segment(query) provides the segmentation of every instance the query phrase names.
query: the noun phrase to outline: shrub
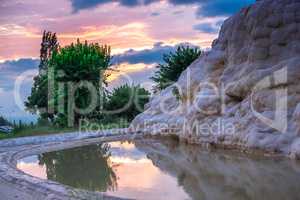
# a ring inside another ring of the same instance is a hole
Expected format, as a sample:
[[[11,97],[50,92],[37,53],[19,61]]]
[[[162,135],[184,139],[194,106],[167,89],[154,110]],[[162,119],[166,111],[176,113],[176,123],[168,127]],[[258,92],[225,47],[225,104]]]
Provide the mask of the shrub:
[[[115,88],[109,97],[108,102],[106,106],[107,109],[111,111],[111,116],[107,116],[110,117],[116,117],[125,118],[129,120],[133,120],[135,116],[142,112],[143,112],[145,104],[146,104],[149,100],[150,93],[146,90],[138,85],[139,86],[129,86],[128,83],[117,88]]]
[[[194,61],[201,55],[201,53],[200,49],[196,47],[192,48],[188,46],[179,46],[175,52],[176,53],[171,53],[163,55],[164,64],[160,64],[157,66],[158,70],[155,74],[151,79],[156,83],[155,90],[155,91],[164,89],[165,88],[171,85],[178,80],[179,77],[184,70]]]

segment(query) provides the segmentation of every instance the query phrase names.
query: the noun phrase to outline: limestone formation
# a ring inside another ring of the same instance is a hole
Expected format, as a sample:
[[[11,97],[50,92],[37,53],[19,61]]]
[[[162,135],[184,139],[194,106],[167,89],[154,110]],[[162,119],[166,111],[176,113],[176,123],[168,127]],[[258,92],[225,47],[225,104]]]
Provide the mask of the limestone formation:
[[[150,101],[145,112],[136,117],[132,124],[134,128],[142,130],[151,134],[177,134],[181,138],[186,139],[190,142],[216,144],[246,149],[257,149],[284,154],[296,158],[300,158],[300,40],[300,0],[263,0],[243,9],[238,13],[224,22],[218,37],[213,43],[210,51],[205,53],[183,72],[178,81],[164,90]],[[177,87],[180,93],[180,98],[174,96],[173,87]]]

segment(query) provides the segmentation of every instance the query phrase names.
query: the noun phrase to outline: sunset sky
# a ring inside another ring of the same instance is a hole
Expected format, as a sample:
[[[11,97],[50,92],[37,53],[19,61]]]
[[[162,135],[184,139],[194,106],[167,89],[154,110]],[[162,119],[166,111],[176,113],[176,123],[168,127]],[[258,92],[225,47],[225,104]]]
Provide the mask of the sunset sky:
[[[241,8],[254,2],[256,0],[50,0],[0,0],[0,113],[13,113],[18,111],[9,111],[15,107],[13,103],[7,101],[8,97],[13,98],[12,93],[16,77],[28,70],[37,70],[42,31],[47,30],[58,33],[59,43],[63,46],[80,39],[110,45],[115,56],[114,63],[118,63],[119,73],[111,77],[113,81],[120,82],[120,75],[125,74],[135,79],[137,83],[145,82],[153,72],[157,63],[161,62],[162,54],[173,51],[176,46],[182,43],[198,46],[204,49],[209,48],[212,42],[216,37],[223,21]],[[24,89],[24,98],[28,95],[32,83],[30,79]]]

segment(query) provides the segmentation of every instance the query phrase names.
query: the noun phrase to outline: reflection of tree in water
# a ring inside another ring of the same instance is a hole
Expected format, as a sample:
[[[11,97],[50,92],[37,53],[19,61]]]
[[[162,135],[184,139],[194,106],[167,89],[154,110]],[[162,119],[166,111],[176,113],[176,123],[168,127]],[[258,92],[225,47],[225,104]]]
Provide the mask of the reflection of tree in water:
[[[94,191],[102,191],[115,190],[117,186],[117,179],[115,174],[109,162],[110,152],[109,153],[110,147],[108,144],[101,144],[99,145],[94,145],[76,148],[53,152],[46,153],[39,155],[39,165],[46,165],[47,178],[51,180],[59,182],[73,187]]]

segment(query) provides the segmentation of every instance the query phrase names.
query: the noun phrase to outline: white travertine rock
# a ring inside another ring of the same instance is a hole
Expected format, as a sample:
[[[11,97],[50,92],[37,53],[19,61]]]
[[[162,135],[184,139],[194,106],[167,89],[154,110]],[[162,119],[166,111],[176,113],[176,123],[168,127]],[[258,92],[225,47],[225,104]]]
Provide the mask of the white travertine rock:
[[[262,0],[244,9],[224,22],[218,37],[213,43],[210,51],[206,52],[182,73],[177,83],[169,87],[153,98],[147,106],[146,111],[135,118],[132,124],[136,128],[157,134],[168,125],[175,129],[180,138],[184,138],[191,142],[206,142],[234,146],[245,149],[252,148],[285,154],[295,158],[300,158],[300,15],[300,0]],[[173,89],[176,85],[180,90],[180,99],[176,98],[173,93]],[[234,131],[229,136],[226,129],[230,125],[234,126]],[[199,133],[199,129],[203,125],[207,125],[205,134]],[[214,109],[218,112],[209,113],[205,111]],[[216,129],[216,124],[221,127],[220,131]]]

